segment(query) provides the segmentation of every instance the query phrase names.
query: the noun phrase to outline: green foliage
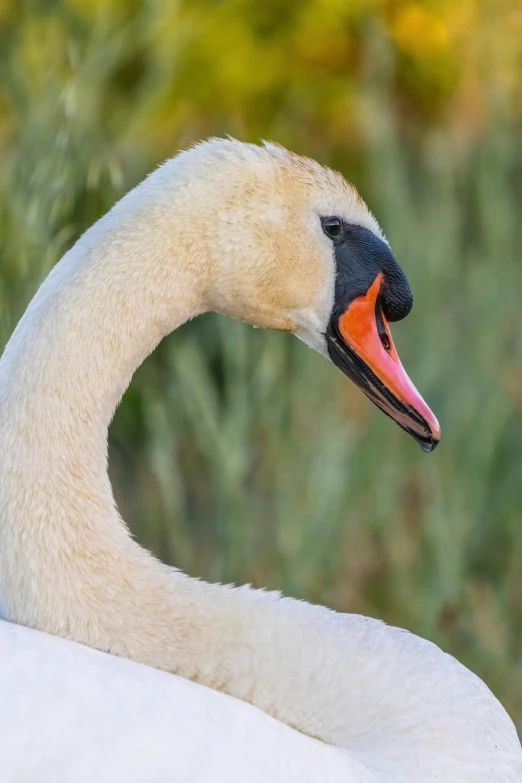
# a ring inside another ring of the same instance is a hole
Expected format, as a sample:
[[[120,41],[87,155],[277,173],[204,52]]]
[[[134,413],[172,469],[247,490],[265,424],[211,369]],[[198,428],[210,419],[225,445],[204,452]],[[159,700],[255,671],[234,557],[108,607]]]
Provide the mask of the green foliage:
[[[204,135],[229,132],[246,139],[273,138],[343,170],[357,185],[376,213],[412,283],[416,298],[413,315],[393,329],[404,364],[441,421],[444,441],[430,458],[365,400],[334,367],[289,336],[259,332],[208,314],[171,335],[139,370],[111,428],[111,469],[119,506],[140,541],[167,561],[206,579],[255,583],[349,611],[378,616],[436,641],[483,677],[522,726],[522,386],[520,326],[521,148],[512,119],[466,135],[418,125],[396,107],[399,94],[419,109],[459,81],[448,64],[438,82],[436,59],[411,70],[405,48],[428,5],[409,3],[403,15],[387,16],[382,4],[346,4],[325,0],[283,4],[200,0],[191,4],[46,3],[0,15],[0,344],[4,344],[37,284],[78,235],[164,156]],[[451,57],[435,19],[430,40],[442,59]],[[411,84],[414,72],[424,85],[419,98]]]

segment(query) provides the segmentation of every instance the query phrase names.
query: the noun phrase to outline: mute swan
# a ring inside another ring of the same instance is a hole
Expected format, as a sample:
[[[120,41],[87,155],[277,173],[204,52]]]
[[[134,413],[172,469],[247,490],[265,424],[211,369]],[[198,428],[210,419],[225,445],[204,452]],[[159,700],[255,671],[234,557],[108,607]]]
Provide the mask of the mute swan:
[[[135,369],[167,333],[199,314],[211,309],[262,327],[292,332],[340,366],[374,402],[430,451],[440,438],[438,422],[404,374],[386,323],[406,316],[413,303],[408,283],[371,213],[356,192],[341,176],[270,143],[260,147],[229,140],[210,140],[165,163],[84,234],[47,277],[15,331],[0,362],[0,668],[0,776],[3,782],[163,781],[171,783],[270,783],[469,781],[522,781],[522,753],[512,721],[484,684],[457,661],[422,639],[363,616],[345,615],[262,591],[202,583],[158,562],[131,538],[115,507],[107,470],[107,427]]]

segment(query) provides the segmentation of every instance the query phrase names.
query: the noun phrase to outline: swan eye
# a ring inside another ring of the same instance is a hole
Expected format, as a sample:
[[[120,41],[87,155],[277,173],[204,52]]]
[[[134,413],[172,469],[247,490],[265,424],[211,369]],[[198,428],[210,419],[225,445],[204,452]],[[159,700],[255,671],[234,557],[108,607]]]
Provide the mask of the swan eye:
[[[337,217],[329,217],[322,220],[322,224],[325,234],[331,238],[337,238],[341,233],[342,228],[342,224],[341,220]]]

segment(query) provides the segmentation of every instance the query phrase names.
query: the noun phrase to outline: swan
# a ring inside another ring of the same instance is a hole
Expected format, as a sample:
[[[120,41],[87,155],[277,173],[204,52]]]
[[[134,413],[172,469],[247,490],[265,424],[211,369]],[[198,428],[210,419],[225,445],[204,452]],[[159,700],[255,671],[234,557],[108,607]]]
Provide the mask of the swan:
[[[430,452],[440,439],[439,424],[401,367],[387,323],[407,316],[413,302],[409,285],[376,221],[355,189],[339,174],[268,142],[260,146],[213,138],[171,158],[122,199],[78,240],[42,284],[10,339],[0,365],[0,780],[8,782],[243,783],[330,783],[507,782],[522,781],[522,751],[511,719],[482,681],[434,645],[407,632],[363,616],[345,615],[262,590],[204,583],[163,564],[134,542],[116,508],[107,472],[107,428],[135,369],[166,335],[196,315],[212,310],[264,328],[291,332],[338,365],[386,413]]]

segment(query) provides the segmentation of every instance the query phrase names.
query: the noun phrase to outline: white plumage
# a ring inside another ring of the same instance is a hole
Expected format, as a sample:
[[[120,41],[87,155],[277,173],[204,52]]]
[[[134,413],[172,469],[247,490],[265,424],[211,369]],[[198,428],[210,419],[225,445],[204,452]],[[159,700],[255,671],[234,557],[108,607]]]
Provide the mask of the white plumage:
[[[367,779],[349,776],[358,765],[349,761],[344,752],[299,733],[246,703],[174,675],[13,624],[0,621],[0,779],[5,783],[94,783],[266,783],[313,783]]]
[[[331,244],[321,229],[319,215],[335,214],[383,239],[378,225],[354,189],[338,175],[270,144],[262,148],[214,139],[167,162],[80,238],[42,285],[10,341],[0,362],[0,594],[0,739],[1,783],[81,783],[85,781],[139,783],[332,782],[411,783],[420,781],[521,783],[522,754],[512,721],[482,681],[430,643],[369,618],[341,614],[269,593],[202,583],[158,562],[131,538],[116,509],[106,469],[108,424],[135,369],[168,331],[210,309],[268,328],[291,331],[325,355],[324,333],[332,311],[335,274]]]

